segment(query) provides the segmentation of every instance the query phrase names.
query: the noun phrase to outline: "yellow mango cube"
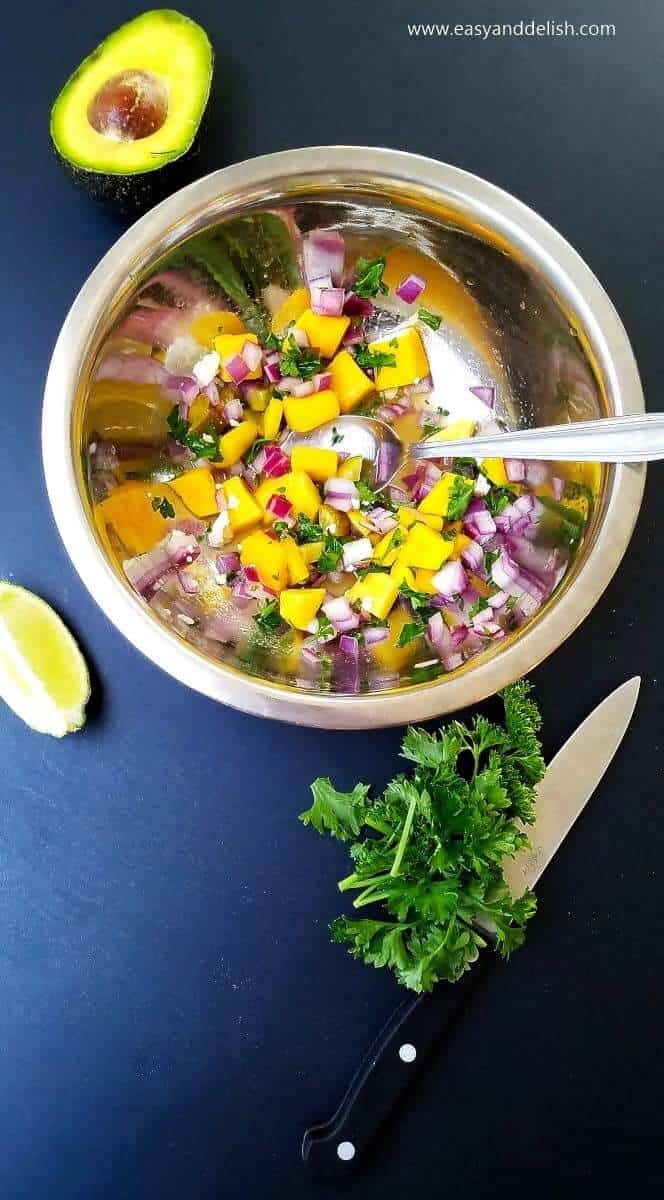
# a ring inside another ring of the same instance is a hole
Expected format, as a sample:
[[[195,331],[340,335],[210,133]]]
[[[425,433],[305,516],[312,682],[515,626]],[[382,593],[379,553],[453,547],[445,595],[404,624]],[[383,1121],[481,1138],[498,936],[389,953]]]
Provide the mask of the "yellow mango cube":
[[[436,594],[437,588],[431,583],[436,571],[421,568],[417,568],[414,573],[415,581],[415,589],[419,591],[432,594]]]
[[[405,542],[399,551],[399,561],[408,566],[435,571],[451,556],[453,550],[454,542],[444,538],[438,533],[419,523],[412,526]]]
[[[190,336],[209,350],[213,350],[215,338],[220,335],[241,333],[246,329],[241,319],[233,312],[220,310],[202,314],[194,319],[190,328]]]
[[[257,425],[253,419],[248,418],[221,436],[219,440],[219,450],[221,457],[221,464],[225,469],[237,463],[249,449],[258,435]]]
[[[336,476],[338,465],[338,453],[332,449],[318,448],[311,446],[294,446],[291,455],[291,465],[294,470],[302,470],[313,480],[317,482],[324,482],[328,479]]]
[[[374,572],[357,581],[346,593],[346,597],[350,603],[359,605],[362,610],[380,619],[385,619],[396,601],[399,591],[399,585],[391,575],[380,572]]]
[[[314,619],[324,600],[326,593],[324,588],[299,588],[282,590],[280,597],[280,615],[295,628],[301,631],[306,631]]]
[[[350,524],[346,514],[325,504],[322,504],[318,514],[318,520],[323,530],[332,534],[337,537],[342,537],[347,536],[350,532]]]
[[[277,478],[271,478],[263,480],[254,494],[256,500],[265,514],[265,520],[271,522],[276,519],[267,509],[267,505],[272,495],[278,492],[284,495],[291,503],[296,514],[303,513],[313,521],[317,517],[321,503],[319,492],[312,480],[303,471],[292,471]]]
[[[357,455],[346,458],[340,465],[338,473],[339,477],[349,479],[355,482],[360,479],[364,459],[362,456]]]
[[[487,458],[482,460],[480,465],[482,473],[488,478],[490,482],[497,486],[505,486],[509,485],[509,481],[505,469],[503,458]]]
[[[209,516],[218,512],[216,497],[215,481],[209,468],[205,467],[199,467],[184,473],[171,482],[171,487],[180,497],[191,512],[196,516],[201,518]]]
[[[350,351],[343,350],[334,357],[328,368],[332,375],[332,387],[338,397],[341,413],[352,412],[363,400],[373,393],[375,386],[373,382],[358,365]]]
[[[459,559],[462,553],[471,543],[472,539],[463,533],[457,533],[454,539],[453,550],[451,557],[453,559]]]
[[[114,488],[106,498],[95,506],[95,522],[106,547],[111,550],[109,535],[111,530],[121,542],[127,553],[132,556],[143,553],[153,548],[165,535],[169,528],[159,512],[153,508],[152,501],[157,498],[166,500],[173,505],[178,516],[178,505],[183,513],[179,499],[166,484],[150,484],[139,481],[127,481]]]
[[[283,415],[283,401],[273,396],[269,401],[264,414],[263,423],[263,435],[269,441],[275,440],[279,432]]]
[[[290,537],[283,540],[286,547],[286,556],[289,584],[294,587],[307,581],[309,576],[309,568],[297,544]]]
[[[324,542],[320,540],[318,541],[305,543],[299,546],[300,553],[305,563],[309,566],[314,563],[317,562],[323,552],[324,546]]]
[[[362,537],[368,537],[376,532],[371,525],[366,514],[358,510],[350,510],[347,515],[349,523],[352,529]]]
[[[251,410],[256,413],[264,413],[272,397],[269,388],[255,386],[246,389],[246,402]]]
[[[407,666],[421,649],[421,644],[416,640],[409,643],[404,647],[399,647],[398,642],[404,625],[412,623],[413,617],[404,607],[398,606],[393,609],[388,618],[389,635],[388,639],[372,647],[372,655],[375,661],[387,670],[398,672]],[[409,586],[413,586],[410,580],[405,579]]]
[[[401,563],[397,560],[391,568],[390,573],[391,577],[400,585],[404,583],[411,588],[415,589],[415,573],[411,568]]]
[[[373,353],[392,354],[396,360],[394,365],[377,368],[375,386],[378,391],[382,391],[409,385],[429,374],[429,362],[418,331],[413,326],[394,338],[377,340],[369,344],[369,350]]]
[[[302,329],[306,334],[312,347],[318,350],[323,358],[330,359],[335,355],[339,345],[347,330],[350,323],[350,318],[346,316],[328,316],[315,313],[308,307],[298,318],[295,323],[296,328]]]
[[[429,513],[444,517],[448,514],[450,499],[457,486],[466,486],[469,482],[465,477],[453,472],[445,472],[417,507],[421,513]]]
[[[225,499],[232,532],[239,533],[261,520],[263,515],[263,510],[247,487],[242,479],[238,477],[232,477],[222,483],[221,488]]]
[[[405,533],[398,527],[390,531],[383,536],[376,545],[374,551],[374,561],[386,566],[392,566],[397,560],[399,548],[405,540]]]
[[[206,423],[209,418],[210,412],[210,406],[208,397],[204,393],[200,393],[193,402],[189,410],[188,419],[193,430],[198,430]]]
[[[287,549],[283,542],[271,537],[263,531],[256,531],[249,534],[243,542],[240,554],[242,566],[252,566],[257,570],[261,584],[275,592],[281,592],[288,584]]]
[[[302,397],[288,396],[284,402],[284,412],[287,425],[295,432],[306,433],[339,416],[339,405],[335,393],[330,389]]]
[[[477,422],[473,420],[462,419],[452,423],[446,427],[437,431],[431,435],[431,441],[447,441],[471,438],[475,433],[477,426]]]
[[[226,382],[233,382],[232,377],[223,365],[226,360],[236,355],[241,355],[244,345],[248,341],[258,345],[258,339],[255,334],[247,332],[233,333],[217,335],[214,339],[214,348],[220,357],[222,365],[220,372],[222,380]],[[262,363],[245,376],[245,380],[253,380],[262,378]]]
[[[296,290],[282,302],[272,317],[272,331],[279,335],[283,334],[287,327],[298,319],[310,306],[310,296],[307,288],[302,287]]]
[[[400,526],[406,529],[411,528],[414,524],[421,523],[439,532],[443,529],[443,518],[434,514],[421,512],[417,509],[401,506],[397,512],[397,516]]]

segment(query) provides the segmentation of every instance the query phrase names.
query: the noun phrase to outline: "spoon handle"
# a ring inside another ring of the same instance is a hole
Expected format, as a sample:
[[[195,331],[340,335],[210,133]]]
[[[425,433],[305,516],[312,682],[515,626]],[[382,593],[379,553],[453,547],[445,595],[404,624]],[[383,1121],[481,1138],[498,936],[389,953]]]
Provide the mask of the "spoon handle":
[[[616,463],[643,462],[664,459],[664,413],[649,413],[597,419],[589,421],[528,429],[450,441],[435,441],[431,438],[410,446],[408,452],[410,457],[421,459],[464,456],[479,458],[495,456],[558,461],[578,461]]]

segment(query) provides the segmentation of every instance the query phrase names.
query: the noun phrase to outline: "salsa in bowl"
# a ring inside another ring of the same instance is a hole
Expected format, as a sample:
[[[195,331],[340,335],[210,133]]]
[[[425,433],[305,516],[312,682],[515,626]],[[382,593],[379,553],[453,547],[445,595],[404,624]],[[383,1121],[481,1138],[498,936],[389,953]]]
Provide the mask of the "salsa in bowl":
[[[556,645],[535,635],[562,606],[597,546],[622,470],[497,459],[439,459],[422,465],[407,461],[396,476],[379,461],[376,480],[366,461],[346,448],[345,419],[366,412],[391,425],[406,445],[427,436],[438,440],[629,410],[609,390],[587,322],[515,246],[508,248],[496,222],[452,211],[443,190],[350,173],[347,184],[325,174],[264,175],[268,160],[257,160],[272,194],[219,211],[222,177],[215,197],[209,178],[173,197],[126,235],[146,234],[151,254],[106,306],[78,393],[75,431],[80,457],[77,480],[96,547],[125,601],[211,678],[243,683],[241,699],[212,684],[201,689],[249,708],[290,717],[331,725],[378,724],[400,719],[395,701],[410,696],[404,719],[459,707],[521,673]],[[205,217],[160,245],[147,228],[192,201],[197,190],[209,196]],[[332,429],[324,448],[306,442],[321,425]],[[424,174],[435,165],[387,152],[370,152],[417,165]],[[568,606],[567,633],[584,615],[582,604]],[[464,176],[506,207],[511,198]],[[295,164],[307,151],[272,157]],[[633,388],[631,411],[643,401]]]

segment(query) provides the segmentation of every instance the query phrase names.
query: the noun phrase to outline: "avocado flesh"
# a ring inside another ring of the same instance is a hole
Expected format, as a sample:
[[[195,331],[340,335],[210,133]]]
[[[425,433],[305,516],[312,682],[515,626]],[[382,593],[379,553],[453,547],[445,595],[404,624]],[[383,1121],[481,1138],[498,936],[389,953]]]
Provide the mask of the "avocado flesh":
[[[178,179],[172,169],[194,150],[209,98],[213,71],[213,51],[207,35],[197,23],[173,10],[156,10],[143,14],[114,31],[83,61],[59,93],[51,112],[51,137],[59,157],[77,182],[98,198],[114,200],[127,209],[143,208]],[[133,72],[151,75],[167,96],[167,108],[162,124],[148,135],[133,139],[109,135],[95,129],[88,118],[97,96],[110,79]]]

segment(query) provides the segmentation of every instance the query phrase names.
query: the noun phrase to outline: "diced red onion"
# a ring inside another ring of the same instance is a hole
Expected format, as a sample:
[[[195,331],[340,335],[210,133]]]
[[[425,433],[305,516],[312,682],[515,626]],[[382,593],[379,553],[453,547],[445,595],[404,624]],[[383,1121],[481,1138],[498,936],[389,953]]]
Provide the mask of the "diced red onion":
[[[311,310],[317,314],[331,316],[340,316],[343,312],[345,293],[343,288],[327,287],[319,287],[311,284]]]
[[[252,467],[259,476],[264,470],[266,459],[266,449],[263,445],[255,455],[252,462]]]
[[[404,278],[395,289],[395,292],[405,303],[410,304],[414,303],[425,289],[426,283],[421,277],[413,273]]]
[[[177,573],[178,581],[184,592],[188,594],[194,594],[198,592],[199,588],[198,582],[190,573],[185,570],[179,570]]]
[[[237,398],[233,398],[224,404],[224,416],[228,422],[241,422],[243,418],[243,409],[241,401]]]
[[[488,509],[484,506],[475,509],[469,516],[470,506],[463,521],[463,527],[465,532],[474,540],[479,540],[492,537],[496,532],[497,527],[494,519]]]
[[[237,354],[226,358],[223,365],[233,381],[239,384],[245,379],[250,372],[249,366],[241,355]]]
[[[265,447],[265,461],[263,467],[263,472],[267,477],[274,478],[280,477],[290,470],[290,460],[279,447],[272,445]]]
[[[268,382],[275,384],[281,380],[280,361],[280,357],[277,351],[273,351],[265,355],[264,366],[264,372]]]
[[[460,561],[456,560],[447,562],[431,579],[431,583],[437,592],[447,598],[452,599],[464,591],[467,585],[467,576]]]
[[[525,478],[526,467],[524,461],[520,459],[507,458],[503,460],[506,476],[510,482],[522,482]]]
[[[551,478],[551,485],[554,497],[554,498],[558,503],[563,499],[565,483],[565,479],[555,476]]]
[[[400,676],[395,672],[382,672],[375,672],[368,676],[367,681],[367,686],[369,690],[373,692],[386,690],[393,687],[399,683]]]
[[[307,234],[303,241],[303,256],[304,276],[307,283],[329,274],[336,285],[341,281],[344,269],[345,249],[344,239],[337,230],[316,229]]]
[[[220,402],[219,391],[216,382],[213,380],[203,388],[203,392],[207,397],[211,407],[218,407]]]
[[[495,396],[496,390],[494,386],[471,386],[468,390],[489,408],[493,410],[495,406]]]
[[[227,576],[233,574],[239,570],[241,564],[239,554],[232,552],[221,554],[216,557],[215,563],[217,571],[222,575]]]
[[[491,570],[491,577],[493,581],[500,590],[504,589],[512,594],[513,585],[519,577],[519,567],[506,550],[502,550],[499,556],[492,565]]]
[[[351,290],[346,292],[343,310],[345,315],[353,317],[361,317],[365,318],[373,316],[374,306],[368,298],[359,297]]]
[[[375,531],[382,534],[388,533],[396,527],[398,523],[397,518],[387,508],[379,507],[371,510],[367,515],[368,522]]]
[[[484,552],[481,546],[477,542],[473,541],[465,547],[461,553],[461,560],[470,570],[476,573],[484,568]]]
[[[288,339],[292,338],[296,344],[301,349],[306,349],[310,346],[308,335],[304,329],[293,326],[288,333]]]
[[[492,610],[501,610],[507,602],[509,598],[509,594],[505,591],[501,590],[488,598],[488,603]]]
[[[458,653],[452,654],[444,655],[441,660],[444,667],[447,672],[450,672],[455,670],[463,664],[463,656]]]
[[[297,386],[303,381],[298,377],[292,377],[284,376],[280,378],[278,385],[278,390],[283,393],[292,393]]]
[[[401,457],[399,446],[389,441],[385,440],[380,443],[376,460],[375,473],[375,481],[378,486],[384,486],[391,477],[393,476],[399,465]]]
[[[292,394],[297,397],[304,397],[313,393],[315,389],[315,385],[313,380],[306,380],[298,383],[292,390]]]
[[[266,509],[279,520],[283,520],[291,514],[292,508],[292,504],[286,497],[275,492],[267,502]]]
[[[341,477],[335,477],[326,481],[324,487],[326,502],[339,511],[348,511],[359,506],[359,494],[354,482]]]
[[[171,528],[196,538],[202,536],[206,531],[206,524],[202,521],[193,517],[181,517],[174,521]]]
[[[389,629],[385,626],[378,626],[366,625],[363,630],[364,641],[367,646],[371,646],[379,644],[388,639],[389,635]]]
[[[331,598],[324,603],[322,607],[323,612],[337,632],[347,632],[358,627],[360,623],[359,616],[355,613],[347,599],[342,596]]]
[[[332,386],[332,374],[329,372],[323,372],[313,376],[313,382],[315,386],[315,391],[319,392],[327,390]]]
[[[241,356],[251,372],[255,371],[262,362],[263,351],[258,344],[247,339],[243,345],[241,352]]]
[[[343,565],[346,570],[351,570],[372,557],[373,549],[371,542],[368,538],[361,538],[353,541],[345,542],[343,549]]]
[[[550,469],[548,463],[538,460],[527,460],[525,463],[525,476],[526,482],[533,486],[539,486],[546,482],[548,478]]]
[[[314,666],[320,666],[320,648],[313,642],[305,642],[302,644],[301,653],[301,658],[307,665]]]
[[[364,340],[364,334],[361,326],[355,326],[351,324],[346,331],[342,339],[342,346],[345,347],[351,346],[361,342]]]
[[[359,644],[358,639],[347,634],[342,634],[339,639],[339,648],[341,653],[356,660],[359,659]]]

